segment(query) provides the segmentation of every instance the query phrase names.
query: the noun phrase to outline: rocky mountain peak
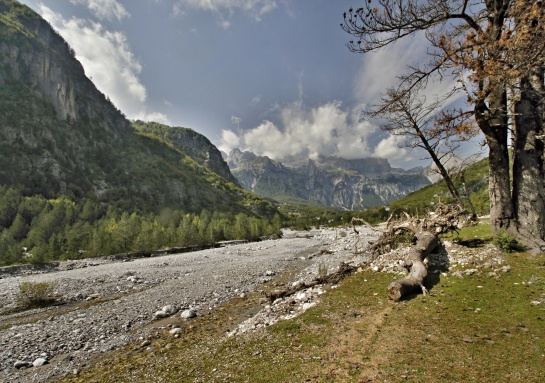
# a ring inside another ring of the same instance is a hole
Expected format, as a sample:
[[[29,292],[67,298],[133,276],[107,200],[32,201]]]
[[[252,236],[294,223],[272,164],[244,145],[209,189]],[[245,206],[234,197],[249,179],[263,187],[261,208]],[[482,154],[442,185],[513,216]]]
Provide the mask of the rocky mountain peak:
[[[283,200],[299,199],[339,208],[353,210],[386,204],[420,188],[430,184],[422,168],[407,170],[392,168],[387,160],[379,158],[347,159],[339,157],[320,157],[313,159],[306,157],[290,158],[280,161],[274,161],[265,156],[258,156],[250,152],[234,149],[230,152],[227,162],[233,174],[240,182],[242,186],[262,196]]]

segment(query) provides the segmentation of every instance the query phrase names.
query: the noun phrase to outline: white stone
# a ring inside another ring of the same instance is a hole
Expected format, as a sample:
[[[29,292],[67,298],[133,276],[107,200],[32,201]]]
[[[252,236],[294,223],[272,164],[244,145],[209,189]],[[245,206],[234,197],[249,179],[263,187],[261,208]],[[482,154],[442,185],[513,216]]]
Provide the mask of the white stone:
[[[167,317],[168,315],[167,313],[161,310],[157,311],[156,311],[153,316],[155,319],[159,319]]]
[[[308,297],[306,293],[304,292],[298,292],[296,295],[296,299],[304,302],[308,300]]]
[[[38,358],[31,364],[35,367],[38,367],[43,365],[47,363],[47,360],[44,358]]]
[[[166,305],[160,310],[166,313],[167,315],[171,315],[175,314],[179,310],[177,306],[173,305]]]
[[[196,316],[196,312],[194,310],[188,309],[182,312],[180,316],[182,317],[180,318],[187,319],[194,318]]]

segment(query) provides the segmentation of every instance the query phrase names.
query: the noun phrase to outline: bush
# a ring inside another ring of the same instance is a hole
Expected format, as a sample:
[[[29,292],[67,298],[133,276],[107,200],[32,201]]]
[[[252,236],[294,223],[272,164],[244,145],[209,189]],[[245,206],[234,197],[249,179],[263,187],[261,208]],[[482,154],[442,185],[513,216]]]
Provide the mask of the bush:
[[[56,287],[56,283],[50,282],[22,282],[19,286],[19,292],[17,298],[18,305],[25,308],[43,307],[50,305],[55,302],[54,291]]]
[[[524,246],[519,243],[514,237],[510,235],[505,231],[501,231],[494,237],[493,243],[497,246],[504,252],[524,251]]]

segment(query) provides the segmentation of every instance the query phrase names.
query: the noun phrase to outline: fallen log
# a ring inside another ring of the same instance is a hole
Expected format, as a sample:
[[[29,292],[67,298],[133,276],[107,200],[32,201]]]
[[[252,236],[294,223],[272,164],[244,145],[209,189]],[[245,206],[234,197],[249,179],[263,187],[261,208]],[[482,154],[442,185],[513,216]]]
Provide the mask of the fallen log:
[[[353,266],[346,263],[342,262],[337,270],[333,273],[325,275],[315,277],[312,281],[308,282],[300,283],[282,290],[275,290],[269,293],[265,294],[267,299],[272,302],[279,298],[284,298],[292,295],[302,290],[318,285],[325,284],[329,284],[333,285],[339,283],[342,279],[356,270],[358,266]]]
[[[409,274],[403,278],[390,283],[387,288],[387,292],[390,299],[396,301],[413,292],[420,290],[426,295],[428,292],[424,285],[428,272],[424,260],[439,244],[438,234],[455,230],[468,223],[460,220],[466,214],[466,210],[460,205],[451,205],[439,204],[435,212],[422,220],[408,216],[406,221],[396,227],[390,228],[378,242],[379,246],[375,246],[373,250],[378,252],[384,248],[402,229],[413,233],[416,238],[416,243],[411,249],[405,260],[405,265],[409,270]]]
[[[436,248],[439,243],[438,237],[430,232],[421,230],[415,234],[417,238],[417,243],[411,249],[405,261],[406,268],[410,268],[409,274],[405,277],[391,283],[387,289],[388,295],[390,299],[397,301],[406,295],[411,293],[419,289],[426,295],[428,290],[424,287],[424,282],[427,275],[427,268],[424,262],[425,257]]]

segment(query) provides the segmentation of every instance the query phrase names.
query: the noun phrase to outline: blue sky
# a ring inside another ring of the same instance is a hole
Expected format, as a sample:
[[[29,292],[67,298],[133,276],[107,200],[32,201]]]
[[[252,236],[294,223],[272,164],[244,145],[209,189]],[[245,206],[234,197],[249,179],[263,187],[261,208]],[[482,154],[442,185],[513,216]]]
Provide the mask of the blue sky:
[[[302,153],[332,155],[348,158],[380,157],[389,159],[393,166],[406,168],[429,163],[417,160],[423,155],[398,148],[395,137],[386,135],[372,124],[360,119],[361,110],[376,100],[382,90],[395,82],[395,75],[402,73],[406,63],[414,63],[424,54],[425,44],[417,39],[407,41],[403,47],[395,47],[367,56],[350,53],[344,44],[351,38],[340,27],[343,12],[358,2],[349,0],[25,0],[21,1],[41,14],[73,47],[88,76],[130,119],[138,119],[191,128],[203,134],[224,152],[236,147],[277,159]]]

